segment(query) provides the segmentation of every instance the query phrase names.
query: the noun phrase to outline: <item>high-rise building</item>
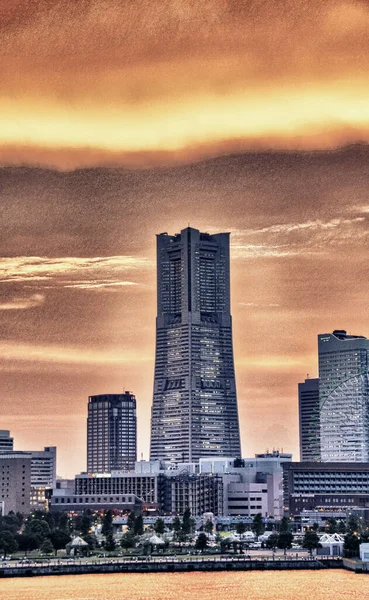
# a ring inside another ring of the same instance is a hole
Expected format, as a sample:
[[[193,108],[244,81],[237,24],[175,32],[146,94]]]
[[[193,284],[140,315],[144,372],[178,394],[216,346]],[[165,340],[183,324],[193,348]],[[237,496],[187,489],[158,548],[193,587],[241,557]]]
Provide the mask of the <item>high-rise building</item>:
[[[151,430],[150,459],[163,459],[176,462],[195,461],[202,457],[216,455],[241,456],[232,337],[232,320],[230,312],[230,278],[229,233],[211,235],[192,228],[187,228],[173,236],[163,233],[157,236],[157,294],[156,355]]]
[[[363,336],[349,335],[343,330],[336,330],[331,333],[318,335],[319,367],[320,428],[321,460],[331,462],[369,462],[369,340]]]
[[[300,460],[305,461],[312,462],[320,460],[320,412],[319,389],[319,378],[311,378],[302,383],[298,383],[299,413],[300,454]]]
[[[126,390],[123,394],[104,394],[89,397],[87,427],[87,468],[90,473],[109,473],[114,470],[128,470],[133,469],[137,456],[137,434],[136,397]]]
[[[12,452],[13,450],[14,439],[10,436],[10,431],[8,430],[0,430],[0,452]]]

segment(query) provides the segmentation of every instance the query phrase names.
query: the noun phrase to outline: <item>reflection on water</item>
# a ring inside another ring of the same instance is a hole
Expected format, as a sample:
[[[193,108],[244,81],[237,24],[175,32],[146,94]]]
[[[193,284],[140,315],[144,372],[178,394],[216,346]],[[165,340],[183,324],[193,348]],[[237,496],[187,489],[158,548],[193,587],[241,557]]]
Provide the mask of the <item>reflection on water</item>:
[[[121,574],[61,576],[0,580],[0,600],[229,600],[327,600],[327,596],[335,600],[362,600],[369,597],[369,575],[359,575],[341,570],[329,570],[325,571],[298,571],[218,573]]]

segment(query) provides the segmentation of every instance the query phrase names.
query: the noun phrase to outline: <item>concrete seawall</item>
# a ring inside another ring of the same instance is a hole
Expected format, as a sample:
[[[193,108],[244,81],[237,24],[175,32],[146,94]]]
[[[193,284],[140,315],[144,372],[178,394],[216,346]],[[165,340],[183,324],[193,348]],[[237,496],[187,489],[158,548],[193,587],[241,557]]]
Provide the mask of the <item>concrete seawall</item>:
[[[131,561],[102,561],[96,562],[83,560],[70,563],[37,564],[21,565],[17,564],[0,567],[0,578],[45,576],[50,575],[94,574],[99,573],[140,573],[214,571],[291,570],[313,570],[337,568],[343,568],[343,561],[339,559],[313,559],[301,560],[297,559],[291,560],[275,560],[261,559],[257,560],[240,558],[231,559],[215,558],[205,558],[196,560],[184,559],[159,559]]]

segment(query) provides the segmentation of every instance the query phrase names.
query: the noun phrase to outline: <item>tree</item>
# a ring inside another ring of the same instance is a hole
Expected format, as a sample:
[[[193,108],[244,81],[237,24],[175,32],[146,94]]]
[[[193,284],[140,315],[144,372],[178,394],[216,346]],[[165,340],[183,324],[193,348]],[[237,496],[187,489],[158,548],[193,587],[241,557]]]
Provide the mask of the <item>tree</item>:
[[[346,532],[346,526],[345,524],[341,519],[338,525],[338,533],[344,535]]]
[[[182,529],[185,535],[191,534],[192,528],[191,510],[187,507],[184,512],[183,516],[182,525]]]
[[[40,548],[40,551],[44,554],[53,554],[55,550],[55,549],[50,539],[45,539],[42,544]]]
[[[353,515],[348,519],[347,526],[347,532],[353,534],[359,534],[361,531],[361,527],[360,523],[358,519],[355,515]]]
[[[115,550],[116,546],[116,544],[112,533],[110,533],[106,536],[106,540],[104,546],[106,551],[111,552]]]
[[[112,528],[113,515],[112,511],[110,509],[107,511],[105,511],[102,524],[101,533],[106,537],[112,533],[113,527]]]
[[[278,544],[279,536],[277,532],[273,532],[268,538],[266,542],[266,543],[267,548],[274,550],[272,551],[274,552],[278,546]]]
[[[59,529],[55,529],[49,536],[52,543],[55,549],[55,555],[57,555],[57,551],[65,548],[67,544],[71,541],[71,537],[64,531]]]
[[[279,533],[285,533],[290,531],[290,520],[285,516],[283,516],[280,522]]]
[[[18,547],[17,541],[14,535],[11,531],[3,530],[5,531],[0,532],[0,550],[4,555],[11,554],[17,551]]]
[[[264,523],[263,518],[261,513],[259,513],[254,516],[253,522],[251,527],[254,533],[257,537],[263,533],[264,529]]]
[[[91,526],[91,518],[88,514],[84,513],[83,515],[79,515],[75,518],[74,525],[74,529],[80,533],[83,536],[88,534],[90,530]]]
[[[328,518],[326,521],[326,531],[331,534],[337,533],[338,531],[338,527],[337,520],[334,518]]]
[[[39,548],[42,542],[38,536],[34,534],[30,533],[24,533],[16,536],[16,542],[17,540],[19,550],[27,554],[27,552],[35,550]]]
[[[205,524],[204,527],[204,531],[209,534],[212,534],[214,528],[213,523],[210,519],[208,519]]]
[[[351,558],[358,557],[360,553],[360,541],[359,537],[356,532],[354,533],[349,533],[345,536],[344,541],[344,545],[343,547],[345,557]]]
[[[142,515],[138,515],[135,520],[134,527],[134,534],[139,536],[143,534],[144,532],[144,524]]]
[[[132,511],[129,512],[127,516],[127,526],[128,530],[134,530],[135,520],[136,522],[136,516],[134,512]]]
[[[203,552],[203,550],[207,547],[208,543],[208,541],[207,537],[205,533],[201,532],[197,538],[195,545],[195,547]]]
[[[279,533],[278,538],[277,544],[278,548],[282,549],[284,550],[284,554],[286,555],[286,551],[292,547],[293,538],[293,534],[292,533],[287,531],[288,532],[285,532]]]
[[[163,520],[159,517],[160,518],[157,518],[155,523],[154,525],[154,529],[156,533],[160,535],[164,533],[165,529],[165,524]]]
[[[229,539],[226,537],[221,537],[220,541],[220,545],[221,553],[225,553],[229,548],[231,543]]]
[[[313,531],[315,531],[315,532],[319,530],[319,525],[316,521],[312,526]]]
[[[67,532],[69,532],[69,518],[67,514],[65,513],[64,513],[60,515],[57,526],[57,529]]]
[[[320,544],[319,541],[319,537],[315,531],[311,529],[307,529],[305,532],[302,544],[302,547],[308,550],[311,557],[312,555],[313,550],[318,548]]]
[[[244,522],[238,522],[236,526],[236,530],[237,534],[241,535],[242,536],[246,531],[246,526]]]
[[[126,550],[135,546],[135,537],[133,531],[127,531],[122,537],[120,543],[121,547],[125,550]]]
[[[45,520],[37,519],[33,519],[29,521],[28,520],[25,529],[25,533],[29,534],[33,534],[38,536],[41,542],[45,539],[50,535],[50,528],[48,524]]]

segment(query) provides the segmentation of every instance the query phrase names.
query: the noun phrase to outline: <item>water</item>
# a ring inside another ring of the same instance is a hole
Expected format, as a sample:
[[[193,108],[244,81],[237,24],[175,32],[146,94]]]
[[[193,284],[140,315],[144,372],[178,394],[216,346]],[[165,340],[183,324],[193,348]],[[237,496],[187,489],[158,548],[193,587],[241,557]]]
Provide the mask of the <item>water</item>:
[[[116,574],[57,576],[0,580],[0,600],[229,600],[326,600],[330,597],[334,600],[344,600],[363,599],[369,597],[369,575],[356,574],[342,570],[328,570],[326,571],[297,571],[217,573],[192,573],[144,574]]]

